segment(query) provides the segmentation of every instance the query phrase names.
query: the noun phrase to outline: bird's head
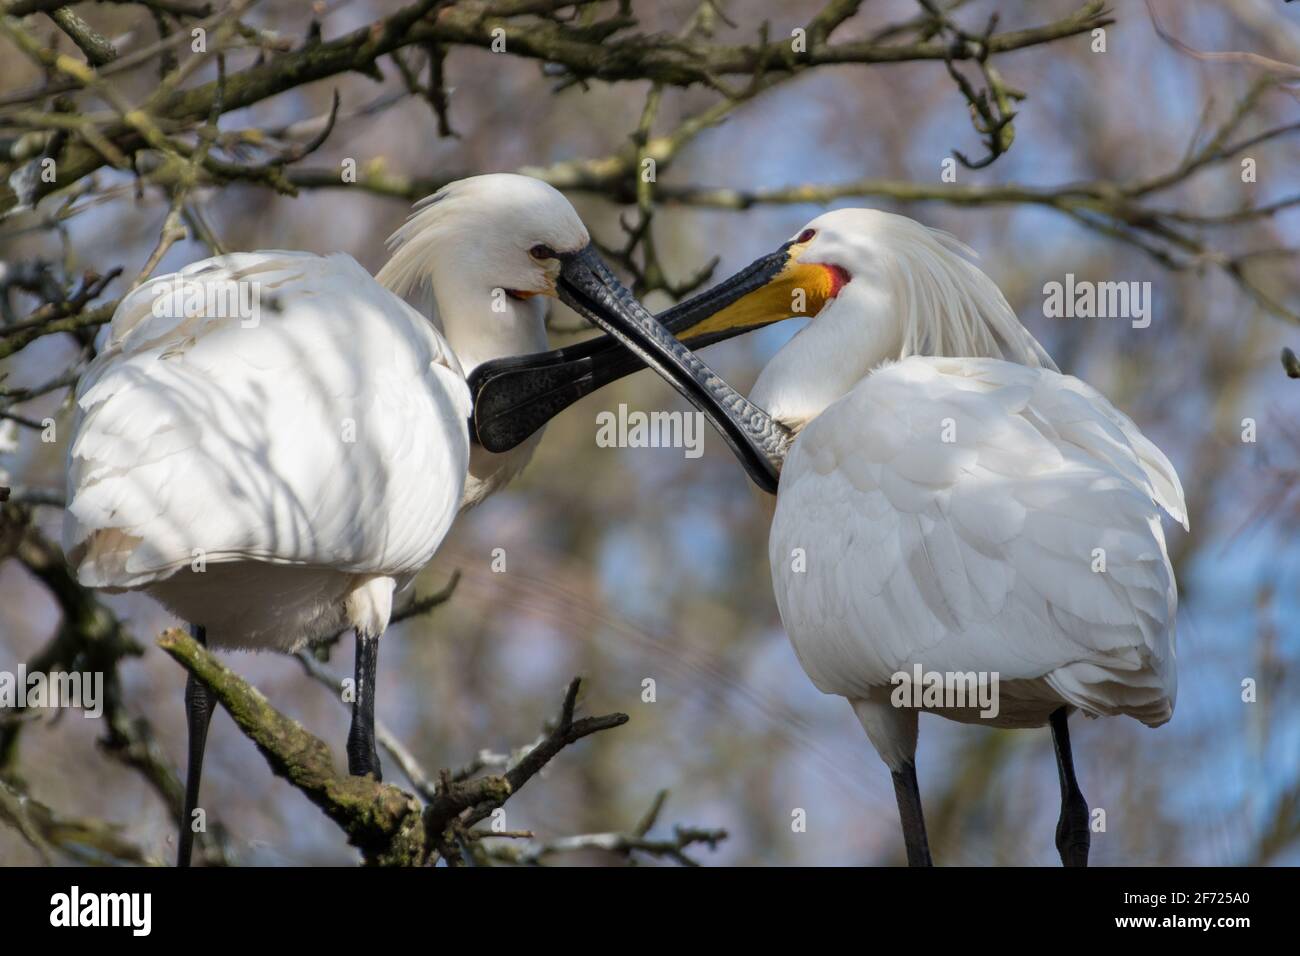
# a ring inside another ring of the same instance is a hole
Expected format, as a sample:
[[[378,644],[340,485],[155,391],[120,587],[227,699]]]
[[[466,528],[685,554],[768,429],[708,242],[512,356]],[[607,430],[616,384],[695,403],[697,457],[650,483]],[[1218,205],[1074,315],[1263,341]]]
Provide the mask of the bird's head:
[[[391,257],[376,278],[398,295],[408,295],[424,287],[433,293],[445,313],[452,296],[472,301],[455,304],[473,308],[476,300],[487,316],[501,313],[499,299],[527,300],[537,296],[555,296],[563,261],[584,251],[591,241],[588,232],[567,198],[548,184],[530,177],[513,174],[486,174],[453,182],[416,205],[414,212],[389,240]]]
[[[709,302],[694,300],[681,304],[678,334],[685,339],[708,335],[712,342],[787,318],[813,318],[812,328],[835,317],[834,339],[840,349],[871,341],[870,363],[914,355],[997,357],[1029,365],[1053,367],[1048,356],[1018,320],[997,285],[971,261],[976,253],[949,233],[928,227],[907,217],[875,209],[855,208],[830,211],[810,221],[783,245],[787,261],[770,281],[749,291],[729,306],[709,312]],[[732,277],[709,291],[725,297],[738,277]]]
[[[406,296],[422,288],[433,296],[447,339],[470,379],[485,365],[544,347],[543,296],[555,296],[610,335],[612,341],[658,371],[692,401],[700,400],[700,385],[688,373],[697,362],[655,320],[602,262],[576,212],[560,193],[540,181],[517,175],[486,175],[455,182],[424,202],[392,239],[393,255],[376,279],[395,293]],[[731,304],[718,300],[715,309]]]
[[[558,190],[539,180],[515,174],[489,174],[453,182],[423,202],[390,240],[391,257],[376,279],[399,296],[427,294],[466,375],[489,360],[539,351],[546,343],[544,321],[547,298],[559,298],[609,334],[624,333],[642,342],[658,333],[652,319],[600,259],[577,212]]]
[[[673,310],[692,319],[676,330],[682,339],[710,336],[715,340],[793,317],[815,317],[844,291],[856,275],[871,272],[874,260],[870,254],[872,239],[870,232],[861,228],[861,213],[870,214],[874,210],[841,210],[818,216],[760,262],[766,262],[765,274],[746,278],[747,269]],[[726,307],[711,312],[709,297],[741,290],[744,294]]]

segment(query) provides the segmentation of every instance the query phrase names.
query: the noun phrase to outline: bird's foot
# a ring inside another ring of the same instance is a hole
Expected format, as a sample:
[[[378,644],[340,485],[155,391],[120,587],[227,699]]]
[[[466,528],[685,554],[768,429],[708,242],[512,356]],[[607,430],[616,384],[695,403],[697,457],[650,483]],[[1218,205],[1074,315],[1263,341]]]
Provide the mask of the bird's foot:
[[[376,782],[382,782],[382,772],[379,757],[372,742],[368,747],[364,744],[355,746],[350,739],[348,749],[348,764],[349,774],[353,776],[360,776],[373,775]]]
[[[1077,817],[1072,821],[1063,814],[1058,823],[1056,834],[1056,843],[1063,867],[1087,867],[1090,848],[1090,832],[1086,822],[1087,812],[1085,806],[1081,820]]]

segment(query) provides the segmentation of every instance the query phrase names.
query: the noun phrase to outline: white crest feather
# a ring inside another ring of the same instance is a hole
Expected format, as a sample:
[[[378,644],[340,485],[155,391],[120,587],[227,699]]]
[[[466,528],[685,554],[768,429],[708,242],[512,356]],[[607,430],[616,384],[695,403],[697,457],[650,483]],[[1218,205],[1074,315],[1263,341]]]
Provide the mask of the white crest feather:
[[[969,259],[977,258],[973,250],[950,233],[928,227],[904,217],[884,214],[889,234],[886,242],[892,253],[889,269],[895,300],[907,309],[902,316],[903,340],[899,359],[913,355],[998,358],[1028,366],[1057,370],[1054,361],[1021,323],[997,285]]]

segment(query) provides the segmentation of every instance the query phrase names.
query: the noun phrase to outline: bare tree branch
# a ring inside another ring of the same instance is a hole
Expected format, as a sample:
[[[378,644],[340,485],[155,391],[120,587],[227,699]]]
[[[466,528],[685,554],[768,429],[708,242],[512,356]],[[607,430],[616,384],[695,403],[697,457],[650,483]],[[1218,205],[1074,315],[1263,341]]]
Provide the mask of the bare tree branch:
[[[355,777],[337,771],[327,745],[270,705],[264,696],[232,672],[184,632],[171,629],[158,638],[158,645],[191,673],[207,684],[243,732],[255,743],[274,772],[289,781],[348,834],[349,842],[360,850],[366,863],[378,865],[425,865],[440,857],[452,865],[462,864],[462,846],[471,827],[509,799],[565,748],[586,736],[627,723],[626,714],[576,719],[575,710],[580,680],[575,678],[566,692],[560,716],[551,730],[502,774],[457,781],[444,769],[427,805],[390,784],[376,783],[372,777]]]

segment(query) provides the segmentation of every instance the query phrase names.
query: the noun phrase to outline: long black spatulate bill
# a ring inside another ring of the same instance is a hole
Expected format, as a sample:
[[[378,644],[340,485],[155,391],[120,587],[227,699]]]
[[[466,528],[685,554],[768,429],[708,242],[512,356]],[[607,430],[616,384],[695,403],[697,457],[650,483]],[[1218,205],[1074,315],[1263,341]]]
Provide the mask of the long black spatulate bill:
[[[468,381],[474,400],[471,436],[490,452],[505,452],[521,443],[570,405],[607,384],[647,367],[641,356],[625,347],[617,338],[607,335],[549,352],[494,360],[476,367]],[[693,351],[751,330],[756,326],[692,335],[689,330],[773,279],[787,265],[789,242],[724,282],[660,314],[655,321]]]
[[[789,432],[729,386],[662,325],[629,293],[589,245],[583,251],[562,256],[558,290],[561,299],[622,343],[675,388],[711,420],[756,484],[775,494],[782,460],[792,438]]]

